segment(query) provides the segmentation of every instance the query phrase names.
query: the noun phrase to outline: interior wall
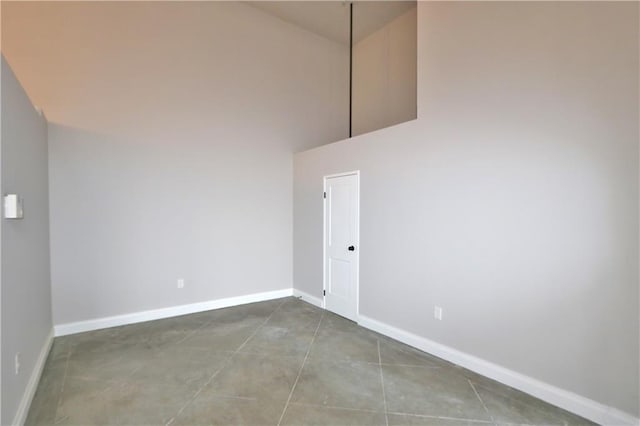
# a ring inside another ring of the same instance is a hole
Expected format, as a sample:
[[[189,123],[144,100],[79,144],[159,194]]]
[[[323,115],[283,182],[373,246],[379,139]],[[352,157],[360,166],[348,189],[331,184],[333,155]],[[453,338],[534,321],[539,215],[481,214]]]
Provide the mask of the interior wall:
[[[352,135],[360,135],[417,118],[417,57],[416,53],[417,37],[416,6],[357,43],[353,46]],[[354,32],[360,20],[366,21],[366,16],[361,15],[374,11],[356,2],[354,6]]]
[[[420,2],[418,8],[418,120],[296,154],[294,168],[294,287],[322,298],[322,176],[356,169],[361,171],[360,278],[360,314],[429,339],[623,411],[638,416],[638,333],[638,3],[602,2]],[[443,307],[443,321],[433,319],[434,304]]]
[[[15,193],[24,198],[24,218],[20,220],[0,219],[2,228],[1,239],[1,341],[2,355],[1,386],[2,410],[0,422],[7,425],[12,424],[38,358],[52,330],[49,242],[47,148],[47,122],[35,109],[3,57],[1,61],[1,103],[1,182],[2,194]],[[15,355],[20,353],[20,372],[16,375],[15,366]]]
[[[2,48],[26,88],[49,117],[53,307],[55,324],[59,324],[292,287],[292,152],[346,137],[348,129],[348,49],[239,2],[3,2]],[[186,281],[183,289],[176,288],[179,277]]]

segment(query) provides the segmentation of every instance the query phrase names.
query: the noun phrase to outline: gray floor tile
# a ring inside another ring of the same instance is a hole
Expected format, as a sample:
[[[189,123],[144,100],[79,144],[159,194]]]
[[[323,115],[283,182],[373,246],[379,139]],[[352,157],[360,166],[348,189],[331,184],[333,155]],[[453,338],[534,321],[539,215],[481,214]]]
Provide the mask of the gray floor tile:
[[[303,312],[288,312],[279,310],[272,315],[266,324],[268,326],[272,326],[298,330],[308,330],[315,331],[319,323],[322,316],[322,312],[313,311]]]
[[[349,332],[337,330],[329,328],[321,328],[318,332],[313,344],[309,355],[311,359],[337,360],[344,361],[358,361],[378,363],[379,361],[377,339],[371,335],[360,332]]]
[[[242,352],[248,352],[272,355],[293,356],[305,356],[311,344],[314,334],[314,330],[310,328],[303,329],[265,325],[259,329],[240,350]]]
[[[293,298],[286,298],[282,299],[277,299],[269,301],[249,304],[217,310],[210,311],[210,314],[213,319],[217,321],[222,321],[229,320],[237,316],[248,318],[257,317],[262,318],[266,318],[281,307],[285,303],[293,300]]]
[[[386,425],[385,414],[381,412],[354,410],[318,406],[295,404],[290,404],[288,407],[281,423],[283,425],[331,425],[335,426],[344,425],[360,425],[365,426]]]
[[[407,345],[388,339],[380,339],[380,349],[381,359],[383,364],[398,365],[407,365],[418,366],[437,367],[448,366],[449,364],[438,358],[413,348]]]
[[[202,329],[209,329],[230,328],[237,327],[238,329],[249,328],[257,328],[277,310],[279,306],[283,304],[284,299],[279,299],[271,301],[262,302],[215,310],[197,314],[207,321]]]
[[[380,375],[379,365],[361,362],[335,362],[309,359],[303,369],[292,397],[291,402],[345,408],[363,409],[379,411],[384,411],[384,403]]]
[[[395,366],[385,366],[383,368],[384,383],[388,410],[391,412],[426,415],[438,417],[450,417],[462,419],[491,420],[467,379],[463,376],[444,368]]]
[[[191,348],[187,350],[180,346],[174,346],[159,352],[147,360],[141,368],[131,375],[131,380],[152,386],[159,385],[168,385],[183,386],[197,390],[208,382],[212,375],[225,365],[231,353],[225,354],[198,348]]]
[[[154,349],[138,345],[122,345],[117,342],[112,343],[114,344],[106,345],[100,350],[82,350],[77,348],[70,352],[67,370],[67,376],[80,377],[109,381],[120,380],[125,380],[142,367],[156,353]]]
[[[54,357],[50,356],[43,371],[38,387],[34,396],[28,416],[25,422],[25,426],[36,425],[52,424],[55,422],[58,403],[65,375],[66,357],[54,359]]]
[[[175,426],[219,425],[223,426],[236,425],[276,425],[285,403],[279,404],[269,400],[265,401],[254,399],[207,396],[200,395],[180,413],[170,425]]]
[[[203,395],[279,400],[284,404],[287,399],[295,381],[304,357],[289,357],[244,353],[237,353],[224,368],[202,392]]]
[[[484,422],[465,420],[440,418],[423,416],[409,415],[404,414],[400,415],[392,414],[388,414],[389,426],[424,426],[475,426],[492,425],[492,422]]]
[[[106,383],[101,381],[73,378],[67,378],[57,415],[56,423],[79,425],[112,424],[127,424],[165,424],[191,396],[183,387],[151,385],[140,382],[120,382]]]
[[[45,391],[44,393],[40,391],[36,393],[32,402],[32,407],[29,412],[24,426],[43,425],[53,425],[55,422],[58,403],[58,397]]]
[[[250,328],[255,329],[265,322],[269,315],[256,315],[238,312],[227,311],[225,314],[218,317],[211,318],[206,324],[202,326],[199,330],[204,331],[226,328],[224,329],[239,329]]]
[[[323,319],[322,328],[325,329],[329,329],[337,331],[350,332],[359,332],[365,330],[354,322],[345,318],[327,311]]]
[[[46,362],[45,369],[51,368],[51,363],[56,362],[62,360],[66,360],[67,356],[73,347],[67,341],[65,337],[59,337],[54,339],[51,349]]]
[[[301,314],[308,313],[323,313],[323,310],[315,306],[305,302],[300,299],[296,298],[289,298],[280,306],[279,311],[286,312]]]
[[[193,319],[188,316],[180,316],[174,321],[171,319],[166,319],[139,324],[129,327],[120,328],[112,339],[124,345],[129,344],[142,345],[151,348],[162,348],[168,345],[174,344],[197,330],[206,323],[200,319]]]
[[[284,411],[283,424],[386,424],[385,405],[381,376],[383,371],[389,425],[438,425],[451,426],[488,424],[490,412],[497,424],[510,423],[585,425],[587,421],[516,390],[365,329],[350,321],[294,298],[275,300],[56,338],[48,357],[26,421],[27,425],[83,425],[106,424],[151,425],[243,424],[276,425]],[[483,402],[478,398],[470,382],[474,385]],[[383,365],[379,365],[378,344]]]
[[[193,348],[206,349],[221,352],[235,351],[243,345],[257,330],[257,326],[245,326],[237,324],[231,325],[227,324],[220,327],[214,327],[198,330],[186,337],[178,343],[180,347],[187,348]]]
[[[497,390],[494,385],[491,389],[478,385],[474,385],[483,402],[496,423],[507,424],[551,425],[592,425],[593,423],[587,420],[546,403],[514,389],[503,387]]]

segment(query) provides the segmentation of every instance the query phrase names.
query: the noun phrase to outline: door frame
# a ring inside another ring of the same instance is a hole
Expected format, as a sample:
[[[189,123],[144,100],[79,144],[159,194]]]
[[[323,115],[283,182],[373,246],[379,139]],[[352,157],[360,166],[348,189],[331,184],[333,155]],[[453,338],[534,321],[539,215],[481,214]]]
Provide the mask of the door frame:
[[[323,176],[323,194],[326,194],[327,188],[327,180],[333,178],[348,176],[356,176],[356,191],[357,195],[356,210],[357,219],[355,232],[356,236],[354,244],[356,247],[355,253],[356,281],[356,322],[359,322],[359,297],[360,293],[359,288],[360,247],[360,170],[351,171],[333,174]],[[326,240],[327,236],[326,211],[327,198],[323,196],[323,228],[322,247],[323,287],[322,308],[326,310],[326,291],[327,287],[326,264]]]

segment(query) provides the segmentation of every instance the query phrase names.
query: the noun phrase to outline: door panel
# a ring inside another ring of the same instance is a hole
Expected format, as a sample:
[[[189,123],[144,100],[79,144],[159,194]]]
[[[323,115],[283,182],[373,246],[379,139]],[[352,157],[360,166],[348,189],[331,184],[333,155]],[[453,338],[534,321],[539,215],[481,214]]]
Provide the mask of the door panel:
[[[329,259],[329,293],[338,297],[345,298],[350,298],[351,265],[349,261],[345,261],[337,259]]]
[[[325,205],[325,269],[324,273],[325,281],[325,308],[355,321],[357,317],[359,242],[358,228],[359,222],[359,177],[356,173],[347,175],[325,178],[325,190],[326,194]],[[348,249],[352,246],[353,250]]]

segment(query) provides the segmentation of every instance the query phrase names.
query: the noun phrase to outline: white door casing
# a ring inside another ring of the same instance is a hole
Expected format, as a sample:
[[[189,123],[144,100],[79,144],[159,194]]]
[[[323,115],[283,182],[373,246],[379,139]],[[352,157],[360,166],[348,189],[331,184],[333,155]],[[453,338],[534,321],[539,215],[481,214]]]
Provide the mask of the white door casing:
[[[324,189],[325,193],[324,206],[324,305],[326,309],[357,322],[358,317],[359,285],[359,171],[340,174],[324,177]]]

